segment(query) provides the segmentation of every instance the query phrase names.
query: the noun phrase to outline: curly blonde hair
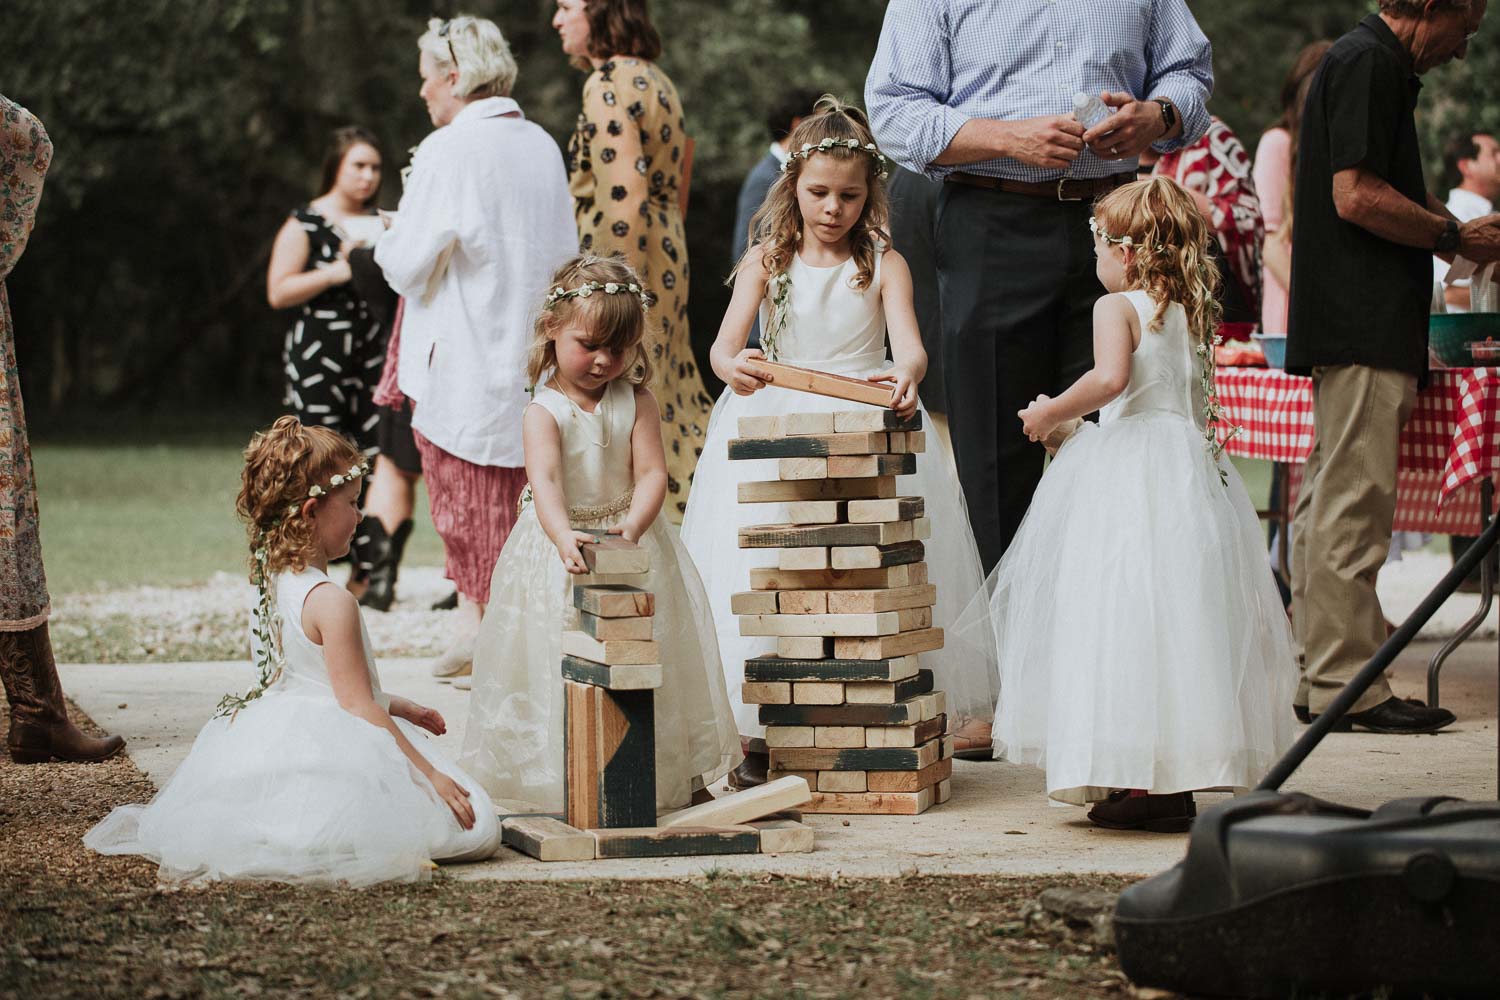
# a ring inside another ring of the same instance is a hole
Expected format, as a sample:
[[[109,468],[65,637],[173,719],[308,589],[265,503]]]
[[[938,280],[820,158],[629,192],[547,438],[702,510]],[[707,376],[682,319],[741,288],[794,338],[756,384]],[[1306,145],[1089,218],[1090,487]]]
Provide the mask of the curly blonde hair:
[[[568,324],[576,322],[582,325],[598,345],[622,354],[630,353],[623,377],[633,384],[649,384],[656,373],[652,358],[652,324],[638,294],[623,291],[616,293],[595,293],[586,298],[570,296],[542,309],[536,321],[527,366],[528,381],[534,386],[556,365],[555,336]],[[589,283],[645,286],[634,269],[619,255],[602,256],[583,254],[571,259],[555,272],[548,286],[549,291],[559,287],[570,290]]]
[[[1217,297],[1221,278],[1208,250],[1212,234],[1199,209],[1185,188],[1169,177],[1155,176],[1123,185],[1098,199],[1092,212],[1099,228],[1115,241],[1128,236],[1131,242],[1125,264],[1126,279],[1131,287],[1147,291],[1157,307],[1149,329],[1160,330],[1170,303],[1182,303],[1191,335],[1200,343],[1211,344],[1220,324],[1222,309]]]
[[[246,525],[251,579],[254,583],[258,568],[255,551],[262,547],[267,549],[266,574],[273,575],[281,570],[302,571],[313,554],[312,526],[302,514],[302,506],[314,484],[328,490],[331,477],[364,462],[364,456],[352,441],[325,427],[305,426],[293,415],[280,416],[269,429],[254,434],[244,452],[245,461],[235,510]],[[316,502],[326,503],[327,495]]]
[[[878,245],[890,242],[886,232],[889,216],[888,200],[882,178],[883,162],[862,147],[875,142],[864,113],[826,93],[814,106],[812,115],[801,121],[788,137],[789,149],[799,150],[805,145],[817,146],[823,139],[858,140],[860,148],[837,147],[812,154],[843,160],[855,159],[866,166],[867,198],[861,215],[849,232],[852,254],[858,269],[852,285],[863,292],[873,281]],[[749,243],[762,248],[761,264],[771,277],[787,271],[803,237],[803,222],[797,199],[797,184],[809,157],[793,157],[769,190],[762,205],[750,222]],[[743,256],[734,273],[745,263]]]

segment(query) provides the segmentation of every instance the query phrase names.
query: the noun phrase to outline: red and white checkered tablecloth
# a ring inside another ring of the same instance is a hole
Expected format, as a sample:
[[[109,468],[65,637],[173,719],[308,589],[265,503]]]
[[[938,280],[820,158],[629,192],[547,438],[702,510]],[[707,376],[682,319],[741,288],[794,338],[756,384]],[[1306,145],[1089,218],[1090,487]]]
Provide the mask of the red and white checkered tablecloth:
[[[1477,481],[1500,472],[1500,368],[1461,368],[1436,371],[1417,398],[1412,415],[1400,438],[1396,529],[1477,535],[1481,525]],[[1300,481],[1300,468],[1312,446],[1313,414],[1311,379],[1274,369],[1221,367],[1217,371],[1218,394],[1228,422],[1241,429],[1225,448],[1230,455],[1289,463],[1294,467],[1293,487]]]

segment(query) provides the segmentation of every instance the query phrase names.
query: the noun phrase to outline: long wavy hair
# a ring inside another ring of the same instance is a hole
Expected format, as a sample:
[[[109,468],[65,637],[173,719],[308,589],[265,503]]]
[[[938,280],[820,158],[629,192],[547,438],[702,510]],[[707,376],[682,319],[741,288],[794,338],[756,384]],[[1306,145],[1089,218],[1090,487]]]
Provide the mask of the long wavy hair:
[[[1171,178],[1156,176],[1123,185],[1102,197],[1094,204],[1093,215],[1099,228],[1113,238],[1128,237],[1132,240],[1125,259],[1125,275],[1130,288],[1146,290],[1157,307],[1149,326],[1152,331],[1160,330],[1170,303],[1182,303],[1192,337],[1200,343],[1211,344],[1220,324],[1222,309],[1217,296],[1221,276],[1208,251],[1213,234],[1187,190]]]
[[[332,134],[322,163],[320,195],[332,191],[339,172],[347,155],[356,145],[363,144],[372,148],[380,158],[382,167],[381,178],[374,191],[361,207],[368,209],[377,204],[384,176],[384,155],[377,138],[369,129],[356,125],[339,127]]]
[[[608,293],[600,291],[583,298],[567,297],[540,311],[536,321],[527,365],[528,381],[535,386],[557,364],[555,337],[568,323],[579,322],[588,330],[594,342],[616,352],[630,355],[622,377],[635,385],[649,384],[653,377],[651,321],[639,295],[627,292]],[[634,269],[619,255],[602,256],[583,254],[568,261],[554,273],[548,288],[575,289],[589,282],[644,286]]]
[[[278,418],[269,429],[255,434],[246,448],[236,511],[246,526],[250,554],[249,563],[253,583],[258,569],[255,551],[263,545],[268,551],[266,571],[270,576],[284,569],[299,573],[314,555],[311,523],[302,515],[302,506],[314,484],[328,490],[330,478],[364,462],[364,456],[352,441],[323,426],[304,426],[295,416],[287,415]],[[328,502],[325,495],[318,503]]]
[[[802,240],[804,223],[797,200],[797,184],[809,158],[795,156],[771,187],[749,226],[750,245],[762,247],[761,263],[769,276],[786,272]],[[889,210],[880,161],[864,149],[835,148],[811,154],[863,163],[868,194],[862,213],[849,232],[851,250],[858,269],[852,283],[859,290],[867,289],[873,280],[879,245],[889,243],[887,232]],[[805,145],[816,146],[824,139],[857,140],[861,148],[875,142],[864,113],[826,94],[815,103],[812,116],[803,119],[789,136],[789,148],[795,152]],[[736,275],[745,262],[743,256],[735,269]]]

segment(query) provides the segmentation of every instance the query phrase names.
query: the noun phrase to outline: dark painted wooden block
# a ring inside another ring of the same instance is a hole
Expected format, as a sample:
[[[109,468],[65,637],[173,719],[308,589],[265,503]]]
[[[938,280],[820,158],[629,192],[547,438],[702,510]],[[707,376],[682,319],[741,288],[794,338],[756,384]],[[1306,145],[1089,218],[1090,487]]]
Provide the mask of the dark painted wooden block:
[[[887,454],[831,456],[827,459],[827,478],[860,478],[911,475],[916,471],[916,454],[906,453],[902,454]]]
[[[893,682],[916,676],[916,660],[904,657],[882,660],[810,660],[788,659],[767,655],[745,660],[745,681],[868,682]]]
[[[562,661],[561,672],[564,679],[580,683],[594,685],[615,691],[636,691],[659,688],[662,683],[662,668],[660,663],[648,664],[608,665],[580,657],[565,654]]]
[[[619,584],[576,586],[573,592],[574,606],[580,610],[603,618],[648,617],[654,615],[654,595],[639,588]]]
[[[760,833],[755,828],[747,826],[721,827],[682,827],[651,827],[635,829],[598,829],[590,831],[596,839],[596,858],[639,858],[760,853]]]
[[[934,675],[930,669],[922,669],[914,676],[886,684],[881,684],[882,688],[891,688],[891,694],[887,698],[882,690],[882,697],[878,701],[873,698],[856,700],[854,703],[890,704],[900,702],[934,690]]]
[[[774,438],[740,438],[728,442],[728,456],[730,460],[744,460],[795,457],[826,457],[834,455],[863,455],[886,452],[888,444],[887,434],[883,433],[850,433],[795,436]]]
[[[902,544],[914,541],[915,527],[914,522],[894,522],[890,523],[776,524],[748,526],[739,529],[738,544],[739,548],[774,548],[876,546]]]
[[[859,546],[857,551],[846,552],[835,549],[830,553],[834,569],[878,568],[922,562],[925,557],[925,547],[922,541],[906,541],[883,546]]]
[[[654,691],[611,691],[597,686],[565,680],[565,807],[567,824],[580,829],[638,827],[655,824],[656,786],[654,726]]]
[[[838,749],[802,748],[771,748],[769,752],[769,765],[772,770],[803,771],[810,770],[877,771],[915,771],[939,761],[941,750],[940,741],[933,740],[914,748],[860,748]]]
[[[914,412],[910,418],[902,419],[893,409],[876,409],[838,412],[834,414],[834,430],[838,432],[875,431],[917,431],[923,428],[921,411]]]
[[[759,706],[759,720],[762,725],[791,726],[866,726],[911,725],[922,721],[923,707],[915,700],[888,705],[841,705],[831,706],[786,704],[782,705],[764,704]]]

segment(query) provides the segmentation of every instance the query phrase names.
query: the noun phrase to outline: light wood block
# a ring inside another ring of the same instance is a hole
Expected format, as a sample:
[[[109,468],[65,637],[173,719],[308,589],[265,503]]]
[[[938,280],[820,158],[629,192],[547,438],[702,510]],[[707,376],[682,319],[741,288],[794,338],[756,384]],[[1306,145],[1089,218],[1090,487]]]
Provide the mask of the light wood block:
[[[792,684],[792,703],[802,705],[840,705],[844,703],[844,685],[840,683],[824,682],[797,682]]]
[[[940,781],[935,787],[935,802],[939,804],[947,802],[951,799],[951,779]]]
[[[590,573],[601,575],[643,574],[650,570],[649,553],[642,547],[621,537],[601,534],[595,534],[597,541],[583,544],[580,549]]]
[[[582,631],[569,630],[563,633],[562,652],[566,655],[609,665],[651,664],[660,662],[660,644],[653,640],[597,640]]]
[[[889,435],[888,452],[895,454],[921,454],[926,452],[926,436],[924,431],[912,431],[910,432],[894,432]]]
[[[637,588],[623,585],[589,585],[574,587],[574,606],[581,611],[603,618],[648,617],[654,615],[654,594]]]
[[[899,615],[895,611],[875,614],[837,615],[745,615],[739,617],[739,633],[743,636],[788,636],[833,637],[847,636],[874,637],[892,636],[899,633]]]
[[[921,541],[913,540],[883,546],[877,545],[866,545],[842,547],[832,550],[830,569],[869,569],[922,562],[925,557],[925,547]]]
[[[933,718],[918,722],[914,725],[866,727],[866,746],[870,748],[911,748],[942,736],[946,727],[946,715],[939,715]],[[794,727],[800,730],[808,727]]]
[[[755,590],[868,589],[898,589],[927,583],[927,567],[925,563],[911,563],[895,566],[856,570],[784,570],[773,567],[751,569],[750,586]]]
[[[832,640],[821,636],[779,636],[777,640],[776,655],[781,658],[809,660],[825,659],[831,656]]]
[[[874,431],[888,431],[903,432],[921,430],[923,425],[921,411],[916,412],[909,418],[901,418],[895,411],[888,408],[836,412],[834,416],[834,429],[839,432]]]
[[[880,406],[889,406],[893,388],[888,384],[853,378],[757,359],[755,366],[770,377],[770,384],[781,388],[794,389],[821,395]]]
[[[892,683],[916,676],[918,672],[918,659],[914,656],[885,660],[853,660],[803,659],[762,656],[746,660],[744,676],[748,681],[771,682],[779,681]]]
[[[770,750],[770,767],[785,770],[864,770],[915,771],[942,760],[940,741],[934,740],[914,748],[875,748],[849,749],[787,748]]]
[[[799,853],[811,853],[815,846],[815,837],[813,828],[802,822],[787,819],[756,820],[749,825],[760,832],[760,850],[762,854]]]
[[[745,460],[830,457],[885,453],[888,446],[888,435],[882,432],[874,433],[863,432],[848,434],[825,433],[763,438],[736,438],[727,443],[729,460]]]
[[[925,515],[925,500],[921,497],[899,497],[890,499],[858,500],[849,501],[847,505],[847,518],[850,523],[869,523],[907,521]]]
[[[835,425],[834,414],[830,412],[800,412],[786,414],[782,417],[783,429],[782,433],[789,436],[798,435],[823,435],[835,433]]]
[[[911,771],[881,771],[869,772],[868,790],[874,792],[915,792],[932,786],[951,777],[953,762],[951,758],[943,758],[919,770]]]
[[[738,547],[744,549],[825,546],[886,546],[915,540],[921,520],[860,524],[839,523],[833,524],[772,524],[741,527],[738,532]]]
[[[789,683],[781,682],[747,682],[742,684],[742,701],[747,704],[776,705],[790,705],[792,701],[791,687]]]
[[[852,704],[894,704],[932,691],[934,684],[933,671],[923,669],[914,676],[895,682],[862,682],[846,684],[845,700]]]
[[[595,841],[593,836],[552,817],[542,816],[506,818],[501,824],[503,844],[543,862],[593,860],[595,856]]]
[[[802,591],[794,590],[775,593],[776,611],[782,614],[820,615],[828,613],[828,591]]]
[[[775,592],[765,591],[752,591],[731,594],[731,610],[734,615],[745,615],[773,614],[778,612],[778,596]]]
[[[854,726],[822,726],[814,728],[814,748],[841,749],[862,748],[866,746],[864,727]]]
[[[775,781],[790,777],[799,778],[806,782],[810,789],[816,789],[818,771],[788,771],[768,769],[767,776],[768,782]]]
[[[824,459],[825,465],[824,475],[828,478],[860,478],[911,475],[916,472],[916,456],[911,454],[877,454],[873,455],[849,455],[835,456]],[[814,478],[807,476],[800,478]]]
[[[866,772],[860,771],[819,771],[818,776],[818,782],[817,791],[822,792],[862,792],[867,791]]]
[[[940,749],[941,758],[952,758],[956,750],[956,737],[953,735],[947,735],[942,738]]]
[[[656,788],[654,722],[654,699],[652,691],[610,691],[597,686],[564,680],[565,818],[569,825],[579,829],[633,827],[655,822]]]
[[[579,616],[580,629],[594,639],[602,641],[615,640],[652,640],[654,617],[621,617],[609,618],[597,616],[583,611]]]
[[[834,643],[834,655],[839,658],[864,659],[883,659],[930,651],[942,648],[944,639],[942,628],[930,628],[921,630],[861,638],[835,638]]]
[[[933,606],[937,598],[936,585],[922,584],[913,586],[885,589],[841,590],[827,591],[827,605],[830,613],[874,613]]]
[[[847,814],[919,815],[935,803],[934,789],[930,788],[915,793],[835,793],[815,792],[811,802],[802,808],[804,812],[815,814]]]
[[[830,565],[829,549],[820,547],[788,548],[779,550],[777,568],[781,570],[817,570],[828,569]]]
[[[930,694],[925,695],[913,700],[919,703],[921,708],[921,721],[946,714],[946,691],[935,691]]]
[[[828,458],[798,458],[782,458],[778,460],[778,479],[785,481],[819,480],[829,478],[828,469]]]
[[[648,858],[760,853],[760,832],[751,827],[722,825],[710,826],[694,825],[669,828],[653,827],[591,830],[597,858]]]
[[[802,748],[815,746],[815,728],[807,726],[770,726],[765,729],[765,740],[768,747],[787,748]]]
[[[562,661],[561,673],[566,680],[598,686],[612,691],[630,691],[654,689],[661,687],[663,679],[662,665],[658,663],[640,664],[608,665],[566,654]]]
[[[915,607],[902,609],[896,611],[899,621],[899,631],[907,632],[932,628],[932,607]]]
[[[795,501],[786,505],[785,511],[787,522],[797,525],[812,525],[835,524],[843,520],[847,502],[835,500]]]
[[[931,535],[931,521],[929,517],[923,516],[915,519],[911,522],[913,538],[919,541],[924,541],[930,539]]]
[[[739,503],[752,503],[873,498],[887,498],[896,496],[896,481],[894,477],[831,479],[755,481],[738,483],[737,498]]]
[[[783,414],[757,416],[743,416],[738,419],[737,426],[737,433],[739,438],[770,438],[783,436],[785,424]]]
[[[725,826],[746,823],[786,809],[797,808],[810,800],[811,790],[807,781],[796,777],[780,779],[667,814],[658,819],[658,825],[664,828],[687,826]]]

